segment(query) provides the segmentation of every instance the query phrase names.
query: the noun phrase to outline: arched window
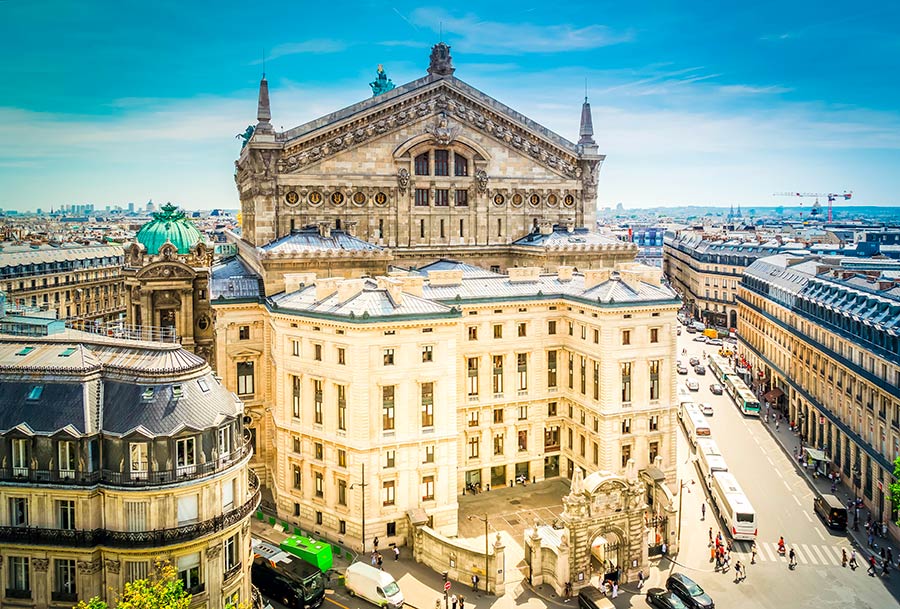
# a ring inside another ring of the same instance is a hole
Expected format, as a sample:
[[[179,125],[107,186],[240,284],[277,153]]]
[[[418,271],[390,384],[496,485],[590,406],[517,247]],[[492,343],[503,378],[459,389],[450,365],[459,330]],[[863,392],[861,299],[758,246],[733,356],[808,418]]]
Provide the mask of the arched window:
[[[455,151],[454,156],[454,175],[460,177],[469,175],[468,170],[468,159],[464,156]]]
[[[429,175],[429,153],[425,152],[415,157],[414,168],[416,175]]]
[[[449,176],[449,150],[438,149],[434,151],[434,176]]]

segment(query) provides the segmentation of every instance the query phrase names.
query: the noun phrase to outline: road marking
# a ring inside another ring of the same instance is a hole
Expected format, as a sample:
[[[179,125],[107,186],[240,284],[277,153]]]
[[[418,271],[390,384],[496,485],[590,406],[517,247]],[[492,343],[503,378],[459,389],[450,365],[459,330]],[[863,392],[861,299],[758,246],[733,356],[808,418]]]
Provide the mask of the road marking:
[[[793,498],[797,504],[797,505],[802,507],[802,505],[800,501],[796,496],[797,495],[792,495]],[[788,484],[786,483],[785,483],[786,485]]]
[[[348,607],[330,598],[326,597],[327,598],[323,599],[341,608],[342,609],[349,609]]]
[[[811,518],[807,512],[803,512],[804,515],[810,523],[812,523],[812,519]],[[823,539],[824,541],[824,538]]]
[[[788,490],[789,491],[791,491],[791,487],[788,485],[786,481],[782,480],[783,483]]]
[[[828,564],[829,561],[828,561],[823,553],[819,551],[819,550],[818,546],[811,546],[816,555],[819,557],[823,564]]]
[[[816,528],[814,530],[818,535],[822,541],[825,541],[824,535],[818,530],[820,529]]]
[[[770,544],[765,543],[761,544],[758,544],[758,549],[760,549],[760,554],[763,560],[770,560],[775,561],[778,557],[777,552],[775,548],[777,548],[777,544]]]
[[[808,555],[809,562],[813,564],[818,564],[818,562],[814,556],[809,548],[805,545],[799,545],[800,548],[802,548],[804,553]],[[804,560],[803,561],[804,555],[799,552],[796,553],[805,564],[808,561]]]
[[[782,473],[777,469],[774,470],[777,476],[783,480],[784,479]]]

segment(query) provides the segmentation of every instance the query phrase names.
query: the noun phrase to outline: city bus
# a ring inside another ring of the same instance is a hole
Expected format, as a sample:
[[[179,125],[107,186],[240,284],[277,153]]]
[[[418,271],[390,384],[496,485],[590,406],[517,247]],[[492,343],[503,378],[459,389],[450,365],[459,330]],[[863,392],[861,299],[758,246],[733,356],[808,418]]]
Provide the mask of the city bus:
[[[735,540],[754,540],[757,534],[757,520],[754,509],[734,477],[731,473],[717,471],[712,474],[711,494],[711,501],[727,529]]]
[[[696,442],[697,452],[697,464],[703,481],[708,489],[711,485],[711,478],[712,474],[718,471],[728,471],[728,467],[715,441],[710,438],[698,438]]]
[[[728,374],[734,374],[734,370],[728,358],[715,354],[711,354],[708,358],[708,367],[711,373],[719,383],[724,383],[725,377]]]
[[[692,405],[685,408],[684,415],[682,420],[684,424],[687,435],[690,442],[696,446],[697,438],[707,437],[711,436],[711,431],[707,423],[707,418],[694,406]]]
[[[743,414],[750,416],[760,416],[760,404],[754,393],[750,390],[739,376],[735,374],[726,374],[723,383],[726,391],[736,404]]]

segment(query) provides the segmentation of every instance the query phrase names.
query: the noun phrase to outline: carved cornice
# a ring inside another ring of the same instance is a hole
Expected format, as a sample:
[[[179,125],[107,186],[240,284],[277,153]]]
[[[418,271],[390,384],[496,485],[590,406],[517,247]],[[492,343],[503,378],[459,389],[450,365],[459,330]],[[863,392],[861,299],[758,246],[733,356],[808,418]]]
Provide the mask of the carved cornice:
[[[539,136],[509,117],[464,96],[451,88],[439,87],[411,96],[381,110],[321,131],[308,139],[286,144],[283,156],[276,164],[278,173],[293,173],[311,166],[343,151],[360,145],[379,136],[385,135],[426,118],[443,115],[469,128],[474,129],[517,150],[555,172],[570,179],[580,179],[583,169],[577,156]],[[245,176],[239,170],[238,181],[242,182]]]

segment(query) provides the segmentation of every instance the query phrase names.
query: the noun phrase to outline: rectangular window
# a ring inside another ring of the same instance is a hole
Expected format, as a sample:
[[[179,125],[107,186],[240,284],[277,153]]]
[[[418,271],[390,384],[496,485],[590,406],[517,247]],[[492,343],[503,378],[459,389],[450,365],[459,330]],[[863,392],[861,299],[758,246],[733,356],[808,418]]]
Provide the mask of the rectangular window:
[[[623,468],[627,467],[628,462],[631,458],[631,446],[627,445],[622,447],[621,459],[622,467]]]
[[[657,431],[659,428],[659,415],[651,415],[649,418],[649,424],[648,426],[650,431]]]
[[[296,357],[300,357],[301,352],[300,349],[300,341],[296,340],[292,340],[291,342],[292,346],[292,356]]]
[[[129,583],[141,579],[146,579],[149,574],[149,561],[124,561],[124,583]]]
[[[58,444],[58,465],[60,478],[74,478],[77,456],[75,443],[72,441],[60,441]]]
[[[468,444],[469,450],[468,455],[470,459],[479,457],[480,445],[479,436],[470,436],[468,440]]]
[[[574,370],[575,366],[574,361],[574,355],[570,352],[568,355],[568,389],[574,389]]]
[[[599,330],[594,328],[593,333],[593,340],[594,344],[599,344]]]
[[[346,431],[347,427],[346,400],[346,386],[342,385],[336,385],[337,393],[337,428],[342,431]]]
[[[226,539],[224,544],[225,570],[229,571],[240,564],[240,558],[239,549],[240,547],[238,534],[237,533]]]
[[[384,349],[383,356],[383,364],[386,366],[394,365],[395,361],[395,352],[393,348]]]
[[[429,205],[429,189],[415,189],[415,206],[426,207]]]
[[[429,428],[434,426],[434,382],[425,382],[421,384],[421,402],[422,414],[421,421],[422,427]]]
[[[650,343],[658,343],[658,336],[659,330],[656,328],[651,328],[650,331]]]
[[[495,324],[494,326],[493,324],[493,338],[496,339],[501,339],[503,335],[503,326],[499,324]]]
[[[464,219],[460,219],[459,222],[459,236],[460,238],[464,237]]]
[[[478,330],[477,326],[469,326],[467,329],[468,340],[473,341],[477,340]]]
[[[434,463],[435,445],[425,445],[425,454],[424,463]]]
[[[660,391],[659,373],[660,367],[660,360],[651,360],[649,363],[649,372],[650,380],[649,391],[651,400],[658,400]]]
[[[292,393],[292,413],[294,418],[301,418],[301,380],[299,376],[291,375]]]
[[[227,460],[231,452],[231,431],[230,427],[227,426],[219,428],[217,433],[218,437],[218,455],[220,459]]]
[[[59,529],[70,530],[75,530],[75,504],[74,500],[56,500],[57,516],[57,526]]]
[[[504,435],[501,433],[494,435],[493,442],[493,454],[496,456],[503,455],[504,451]]]
[[[29,522],[28,513],[28,499],[23,497],[15,497],[9,499],[10,521],[10,526],[15,527],[27,527]]]
[[[433,501],[435,498],[434,494],[435,478],[433,475],[429,475],[422,478],[422,501]]]
[[[338,504],[342,506],[347,506],[347,484],[346,480],[339,479],[337,484],[338,488]]]
[[[477,427],[479,424],[479,411],[473,410],[468,413],[468,427]]]
[[[586,394],[586,359],[584,356],[580,356],[580,381],[579,385],[581,394]]]
[[[178,473],[181,475],[192,473],[195,469],[197,460],[196,455],[196,438],[191,437],[176,440],[176,465],[178,469]]]
[[[239,340],[250,340],[250,326],[244,325],[239,327]]]
[[[321,472],[314,472],[315,490],[315,496],[318,498],[324,498],[324,480],[323,476]]]
[[[416,156],[414,160],[414,167],[415,175],[429,175],[430,171],[429,155],[428,151]]]
[[[517,434],[517,442],[519,451],[528,451],[528,441],[527,436],[528,434],[527,430],[519,430]]]
[[[31,597],[30,578],[30,572],[29,557],[10,556],[8,559],[8,590],[6,596],[23,596],[27,593],[26,599]],[[15,593],[22,593],[10,595],[11,591]]]
[[[314,442],[314,451],[315,459],[319,460],[323,460],[324,456],[324,445],[320,442]]]
[[[621,423],[621,433],[624,435],[631,433],[631,418],[624,418]]]
[[[651,464],[654,462],[659,453],[659,442],[649,442],[649,453],[648,457]]]
[[[54,577],[53,588],[53,600],[75,600],[76,595],[75,582],[75,559],[69,558],[57,558],[53,563],[53,573]]]
[[[394,400],[395,386],[386,386],[382,388],[382,399],[383,405],[382,409],[383,427],[383,431],[390,431],[394,430],[395,421],[394,416]]]
[[[302,471],[301,466],[295,464],[292,466],[293,480],[293,488],[300,490],[302,486]]]
[[[584,435],[580,435],[579,438],[580,442],[580,446],[579,450],[580,454],[581,457],[585,457],[586,453],[586,439]]]
[[[464,190],[455,190],[455,205],[458,207],[468,207],[468,191]]]
[[[527,353],[520,353],[516,354],[517,360],[517,391],[527,391]]]
[[[319,425],[323,424],[323,381],[317,378],[314,382],[314,423]]]
[[[504,356],[500,355],[496,355],[492,357],[492,386],[494,394],[498,394],[503,393],[503,362]]]
[[[420,238],[423,239],[425,238],[425,221],[424,219],[420,219],[419,224],[419,228]]]
[[[445,207],[449,205],[449,190],[445,189],[435,189],[435,200],[434,202],[435,206]]]
[[[459,177],[463,177],[468,176],[468,161],[466,157],[456,153],[454,155],[454,172],[455,176]]]
[[[548,371],[547,382],[548,388],[557,388],[557,350],[552,350],[547,352]]]
[[[237,373],[238,395],[252,395],[254,392],[254,362],[239,362],[236,365]]]
[[[551,335],[555,335],[557,331],[557,322],[554,320],[549,320],[548,323],[548,334]]]
[[[314,344],[314,361],[323,361],[323,348],[321,344]]]
[[[182,580],[185,592],[192,593],[197,593],[200,589],[200,552],[184,556],[177,558],[177,564],[178,578]]]
[[[149,501],[124,501],[123,509],[125,520],[126,530],[129,532],[140,532],[148,530],[148,525]]]
[[[196,493],[177,497],[176,506],[177,524],[180,526],[197,522],[199,517],[199,497]]]
[[[473,397],[478,396],[479,392],[478,365],[479,358],[472,357],[467,359],[467,392],[469,397]]]
[[[599,400],[600,384],[600,363],[594,360],[593,365],[593,400]]]
[[[342,449],[338,449],[337,453],[338,459],[338,466],[344,468],[342,467],[346,467],[347,460],[346,459],[346,451]]]
[[[528,416],[528,405],[519,405],[518,408],[518,420],[522,421],[527,420]]]
[[[622,333],[622,345],[629,345],[631,344],[630,340],[630,336],[631,334],[630,330],[623,330]]]
[[[222,492],[221,500],[223,512],[227,512],[232,510],[234,506],[234,500],[236,479],[230,479],[228,480],[223,480],[221,488]]]
[[[434,176],[449,176],[449,150],[434,150]]]
[[[382,500],[384,506],[391,506],[395,504],[395,482],[392,480],[388,481],[384,481],[382,485]]]
[[[570,336],[574,336],[574,323],[572,322],[568,322],[568,335]]]
[[[544,441],[545,447],[545,451],[555,451],[560,449],[560,434],[558,425],[553,427],[545,428]]]
[[[517,324],[517,336],[520,337],[525,337],[527,334],[527,324],[523,322],[521,322]]]
[[[340,365],[346,365],[346,349],[342,347],[337,347],[337,363]]]
[[[622,402],[631,402],[632,396],[632,391],[631,374],[632,364],[629,362],[623,362],[621,365],[621,392]]]
[[[502,424],[504,419],[503,412],[503,408],[497,408],[493,410],[493,424]]]
[[[548,416],[557,416],[558,413],[557,402],[553,401],[552,402],[548,402]]]
[[[427,345],[422,348],[422,363],[433,362],[433,346]]]

